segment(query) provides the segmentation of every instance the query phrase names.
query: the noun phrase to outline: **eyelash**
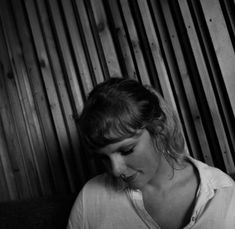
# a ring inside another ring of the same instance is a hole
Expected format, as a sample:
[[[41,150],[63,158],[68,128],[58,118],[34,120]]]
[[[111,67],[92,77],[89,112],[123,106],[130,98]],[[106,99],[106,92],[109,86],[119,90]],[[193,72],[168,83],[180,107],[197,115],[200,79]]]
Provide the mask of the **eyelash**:
[[[99,160],[105,162],[109,161],[109,159],[106,155],[94,154],[93,157],[94,158]],[[132,152],[133,154],[134,148],[135,147],[131,148],[125,151],[121,151],[121,155],[124,156],[130,155]]]
[[[132,153],[133,153],[134,149],[134,147],[126,151],[122,151],[121,154],[124,156],[126,156]]]

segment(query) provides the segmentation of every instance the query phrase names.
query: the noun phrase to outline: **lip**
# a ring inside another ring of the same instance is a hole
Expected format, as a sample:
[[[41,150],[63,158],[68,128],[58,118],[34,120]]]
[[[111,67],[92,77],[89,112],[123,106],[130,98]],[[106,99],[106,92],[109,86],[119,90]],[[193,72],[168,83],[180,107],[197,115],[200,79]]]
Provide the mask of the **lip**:
[[[132,175],[127,177],[124,179],[123,180],[128,183],[132,183],[136,178],[138,174],[138,172],[136,172],[136,173]]]

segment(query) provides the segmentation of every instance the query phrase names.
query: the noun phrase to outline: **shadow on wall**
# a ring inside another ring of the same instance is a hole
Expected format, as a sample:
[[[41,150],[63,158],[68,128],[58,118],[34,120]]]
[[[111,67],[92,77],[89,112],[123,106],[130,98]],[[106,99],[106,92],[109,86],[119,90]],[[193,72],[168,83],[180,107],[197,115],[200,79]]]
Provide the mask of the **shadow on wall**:
[[[72,195],[51,197],[45,198],[40,198],[31,200],[15,201],[11,201],[3,203],[0,203],[0,228],[3,229],[23,229],[21,228],[28,229],[50,229],[54,228],[59,229],[64,229],[66,228],[70,212],[74,201],[75,201],[76,195],[74,194]]]

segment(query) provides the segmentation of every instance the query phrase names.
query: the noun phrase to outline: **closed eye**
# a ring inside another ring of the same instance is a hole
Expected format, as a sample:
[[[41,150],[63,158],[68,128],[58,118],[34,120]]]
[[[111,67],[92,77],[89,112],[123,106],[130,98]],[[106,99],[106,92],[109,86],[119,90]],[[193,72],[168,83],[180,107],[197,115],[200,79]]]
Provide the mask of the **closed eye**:
[[[133,153],[134,149],[134,146],[133,148],[126,150],[121,151],[121,155],[126,156],[132,153]]]

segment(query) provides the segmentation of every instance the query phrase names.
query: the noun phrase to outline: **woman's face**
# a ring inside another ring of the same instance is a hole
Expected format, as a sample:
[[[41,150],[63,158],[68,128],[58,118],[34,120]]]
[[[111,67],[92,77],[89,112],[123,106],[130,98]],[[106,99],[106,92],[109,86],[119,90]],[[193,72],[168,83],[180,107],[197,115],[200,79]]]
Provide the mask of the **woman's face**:
[[[162,153],[158,152],[154,146],[153,141],[148,131],[146,129],[139,131],[135,137],[128,138],[116,143],[110,144],[102,148],[98,152],[99,156],[101,156],[109,170],[115,177],[125,176],[124,180],[130,188],[136,189],[140,189],[144,188],[146,184],[151,184],[160,167],[161,167]]]

